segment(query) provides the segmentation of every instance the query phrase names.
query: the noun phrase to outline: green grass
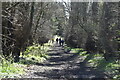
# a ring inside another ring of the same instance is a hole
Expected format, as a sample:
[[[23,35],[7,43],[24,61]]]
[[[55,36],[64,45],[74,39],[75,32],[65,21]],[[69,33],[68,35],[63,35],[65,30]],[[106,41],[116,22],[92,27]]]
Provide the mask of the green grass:
[[[64,51],[67,52],[71,51],[72,48],[68,47],[69,46],[64,46]]]
[[[43,61],[47,59],[48,58],[50,57],[47,55],[47,51],[48,51],[50,46],[49,45],[47,42],[46,44],[43,45],[45,46],[38,45],[40,44],[35,44],[31,46],[27,47],[27,48],[23,54],[24,55],[19,56],[25,58],[19,61],[21,62],[18,63],[25,64],[35,64]]]
[[[64,49],[66,52],[69,51],[72,53],[77,53],[82,52],[80,53],[85,53],[87,52],[82,50],[84,49],[80,48],[73,48],[66,46],[65,45]]]
[[[72,51],[69,52],[75,53],[79,53],[79,54],[83,59],[84,57],[83,62],[88,63],[86,65],[96,68],[98,70],[103,71],[108,74],[114,79],[112,80],[120,80],[120,71],[119,73],[120,67],[120,61],[115,59],[116,58],[111,58],[111,60],[107,61],[105,60],[103,54],[98,54],[100,53],[94,54],[85,54],[88,52],[80,48],[74,48],[66,47]]]
[[[1,63],[0,64],[0,78],[19,78],[21,74],[24,74],[24,69],[21,67],[22,66],[17,63],[11,63],[11,61],[9,60],[7,60],[1,56],[0,59]]]
[[[19,63],[22,64],[28,65],[33,64],[39,63],[44,61],[44,59],[45,61],[47,57],[48,58],[47,54],[45,58],[45,56],[43,57],[31,55],[30,54],[27,58],[26,55],[24,58],[26,59],[21,59]]]
[[[72,48],[71,51],[73,53],[85,52],[85,53],[87,52],[82,50],[84,49],[80,48]]]
[[[19,59],[21,60],[17,63],[13,63],[13,60],[10,56],[9,60],[6,60],[1,54],[0,59],[0,78],[20,78],[20,74],[21,75],[25,73],[24,69],[25,70],[26,65],[29,65],[38,63],[43,61],[47,59],[48,58],[50,57],[46,54],[49,49],[49,48],[52,44],[47,43],[45,44],[43,45],[45,46],[40,46],[39,44],[35,44],[31,46],[27,47],[27,50],[26,48],[25,52],[22,53],[22,51],[20,57],[24,58],[23,59]]]
[[[109,74],[112,78],[113,76],[113,80],[119,80],[120,78],[120,74],[119,69],[120,71],[120,65],[119,61],[115,59],[110,59],[112,60],[107,61],[104,59],[103,54],[87,54],[84,52],[79,54],[81,55],[79,56],[83,56],[85,58],[84,61],[87,61],[85,62],[89,64],[86,64],[92,67],[95,67],[96,69],[102,71],[100,70],[105,71],[105,73]]]

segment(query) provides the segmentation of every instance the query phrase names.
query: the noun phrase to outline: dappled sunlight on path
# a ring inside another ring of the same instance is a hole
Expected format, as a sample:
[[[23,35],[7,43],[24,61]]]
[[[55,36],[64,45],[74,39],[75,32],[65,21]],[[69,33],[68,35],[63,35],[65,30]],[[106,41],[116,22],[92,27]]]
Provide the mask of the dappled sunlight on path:
[[[32,68],[29,69],[26,75],[25,75],[22,77],[29,78],[34,78],[49,79],[73,79],[77,78],[78,79],[90,79],[94,80],[96,78],[100,80],[104,80],[105,76],[106,77],[104,73],[96,70],[93,68],[85,65],[87,64],[83,61],[83,60],[81,56],[80,57],[78,53],[66,53],[64,52],[64,48],[55,43],[48,52],[48,55],[51,57],[42,63],[37,63],[36,65],[32,65]]]

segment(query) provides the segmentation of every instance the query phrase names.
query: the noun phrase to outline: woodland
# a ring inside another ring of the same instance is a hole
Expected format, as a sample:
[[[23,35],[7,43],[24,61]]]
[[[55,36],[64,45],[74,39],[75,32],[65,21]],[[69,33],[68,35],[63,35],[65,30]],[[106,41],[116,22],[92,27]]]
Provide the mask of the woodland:
[[[97,2],[66,2],[63,0],[63,2],[2,2],[1,5],[2,10],[1,11],[1,19],[2,19],[1,23],[2,27],[0,37],[1,37],[0,68],[0,78],[39,78],[44,80],[47,79],[54,80],[52,79],[74,80],[78,79],[79,80],[118,80],[120,79],[120,2],[101,2],[103,1]],[[56,41],[57,38],[60,38],[64,40],[64,44],[61,46]]]

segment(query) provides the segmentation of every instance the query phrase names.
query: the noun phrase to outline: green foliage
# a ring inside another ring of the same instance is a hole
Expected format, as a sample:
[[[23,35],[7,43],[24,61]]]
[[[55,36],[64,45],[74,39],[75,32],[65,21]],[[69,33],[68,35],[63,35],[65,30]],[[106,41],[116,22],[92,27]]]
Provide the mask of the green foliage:
[[[24,73],[24,69],[21,67],[16,63],[11,63],[13,59],[10,57],[10,58],[6,60],[3,56],[0,55],[0,78],[16,78],[20,77],[20,75]]]
[[[114,78],[112,79],[120,79],[120,74],[119,70],[120,68],[120,64],[118,63],[119,62],[114,59],[107,61],[103,58],[103,54],[95,54],[93,58],[88,61],[90,65],[90,66],[95,67],[99,70],[103,70],[112,77]],[[91,55],[91,54],[90,53],[90,55]]]
[[[41,46],[37,44],[35,44],[32,46],[27,47],[25,53],[24,51],[24,55],[21,54],[21,56],[19,56],[24,58],[19,60],[21,61],[18,63],[11,63],[13,62],[13,58],[12,57],[6,58],[2,56],[0,56],[0,63],[1,61],[0,66],[0,78],[20,78],[20,75],[23,74],[24,74],[24,68],[23,70],[22,66],[26,66],[21,64],[28,64],[26,65],[34,64],[44,61],[47,57],[48,59],[47,53],[46,55],[48,48],[49,50],[49,44],[44,44],[44,46]]]
[[[114,62],[109,62],[109,63],[105,68],[105,69],[107,72],[108,73],[112,76],[113,76],[113,79],[115,79],[119,80],[120,78],[120,74],[119,69],[120,71],[120,64],[116,61],[112,61]]]
[[[77,53],[81,52],[85,53],[87,52],[82,50],[84,49],[80,48],[72,48],[71,51],[73,53]]]
[[[92,66],[97,67],[101,61],[102,62],[104,63],[103,56],[100,54],[94,54],[93,58],[88,61],[90,63],[92,63]],[[100,67],[103,68],[103,66]]]
[[[80,51],[80,56],[88,56],[90,54],[85,54],[88,52],[86,51],[82,51],[81,53]]]
[[[49,48],[49,44],[47,43],[45,44],[43,45],[45,46],[38,45],[40,44],[35,44],[31,46],[27,47],[24,53],[25,54],[20,56],[24,58],[25,59],[21,59],[20,62],[20,63],[25,64],[35,64],[43,61],[47,58],[50,57],[46,54]]]
[[[98,70],[100,70],[104,71],[112,77],[113,77],[113,80],[119,80],[120,78],[120,74],[119,69],[120,71],[120,65],[119,60],[113,59],[112,59],[108,61],[105,60],[103,56],[103,54],[98,54],[100,53],[94,54],[85,54],[88,52],[86,51],[81,48],[75,48],[65,47],[66,49],[70,49],[71,51],[69,52],[78,53],[79,51],[79,55],[83,58],[85,58],[82,60],[88,64],[86,65],[92,66],[90,67],[94,67]]]
[[[24,55],[28,57],[32,56],[36,56],[45,57],[46,56],[45,53],[46,55],[48,48],[49,50],[48,46],[41,46],[37,44],[36,44],[32,46],[29,46],[24,53]]]
[[[67,46],[64,46],[64,51],[67,52],[71,51],[72,48]]]

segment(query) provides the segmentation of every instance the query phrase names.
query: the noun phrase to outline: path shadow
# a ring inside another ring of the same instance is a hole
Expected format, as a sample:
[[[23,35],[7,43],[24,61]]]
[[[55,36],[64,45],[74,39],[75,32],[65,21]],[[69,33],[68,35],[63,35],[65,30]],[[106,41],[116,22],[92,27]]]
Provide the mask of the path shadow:
[[[40,76],[51,79],[61,79],[66,80],[64,79],[69,80],[109,80],[107,79],[106,79],[102,73],[101,72],[97,72],[91,68],[89,67],[83,68],[85,67],[79,67],[79,66],[76,68],[70,69],[72,68],[60,70],[58,69],[54,69],[43,72],[34,72],[35,75]]]
[[[52,69],[54,70],[51,70],[43,72],[34,72],[35,75],[40,76],[51,79],[61,79],[63,77],[61,76],[62,74],[58,72],[61,72],[57,69]]]
[[[72,79],[76,78],[80,79],[81,77],[81,79],[94,80],[109,80],[107,79],[106,78],[105,74],[101,71],[97,71],[97,70],[91,67],[86,66],[83,62],[79,62],[81,63],[77,63],[73,64],[76,66],[73,66],[75,67],[71,66],[64,71],[66,75],[67,73],[68,75],[66,76],[69,78],[74,78]],[[68,73],[69,73],[70,74],[68,74]],[[72,77],[70,77],[70,76],[71,76]]]
[[[55,50],[49,50],[46,52],[58,51],[57,49]]]
[[[42,63],[36,63],[36,65],[40,66],[44,66],[42,67],[46,66],[50,67],[55,66],[53,67],[63,65],[65,63],[56,63],[52,64],[48,63],[49,64],[44,63],[46,64]]]
[[[84,62],[80,62],[80,60],[77,64],[75,61],[75,58],[76,60],[79,56],[79,53],[81,52],[75,53],[64,53],[64,50],[61,49],[61,47],[57,47],[57,49],[56,47],[54,51],[54,49],[48,52],[54,52],[49,54],[47,54],[51,57],[46,61],[48,62],[42,63],[44,64],[40,63],[36,65],[42,66],[47,68],[48,67],[56,67],[54,68],[50,69],[52,70],[47,69],[43,72],[34,72],[35,75],[44,77],[53,80],[51,79],[55,79],[59,80],[57,79],[70,80],[108,80],[104,78],[106,77],[104,73],[105,72],[99,71],[98,71],[95,69],[91,67],[86,66],[87,62],[93,57],[93,55],[89,55],[82,61]],[[64,65],[66,67],[62,68],[61,68],[59,66],[63,65],[63,64],[67,64],[70,66]],[[60,68],[57,68],[57,67],[59,67]]]
[[[73,59],[79,55],[80,54],[76,54],[74,53],[73,55],[69,56],[65,56],[59,55],[59,57],[53,57],[47,60],[50,62],[58,62],[69,61]]]

